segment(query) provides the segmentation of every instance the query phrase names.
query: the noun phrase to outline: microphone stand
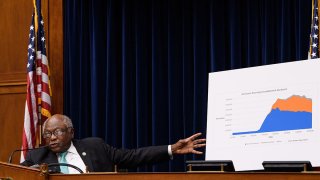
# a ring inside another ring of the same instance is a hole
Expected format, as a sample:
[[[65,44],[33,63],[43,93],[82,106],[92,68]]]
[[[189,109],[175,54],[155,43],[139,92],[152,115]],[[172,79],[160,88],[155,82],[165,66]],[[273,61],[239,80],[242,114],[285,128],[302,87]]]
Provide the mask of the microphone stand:
[[[13,155],[15,152],[20,151],[20,150],[15,150],[11,152],[10,156],[9,156],[8,163],[11,163],[12,162],[12,157],[13,157]],[[21,151],[23,151],[21,150]]]
[[[48,164],[48,167],[65,166],[71,167],[75,169],[82,174],[83,173],[84,173],[80,168],[74,165],[66,163],[50,163],[52,164]]]
[[[27,151],[34,150],[47,147],[50,145],[46,145],[44,146],[43,146],[36,148],[21,149],[17,149],[11,152],[8,160],[8,163],[12,163],[12,158],[14,154],[15,153],[19,151]]]

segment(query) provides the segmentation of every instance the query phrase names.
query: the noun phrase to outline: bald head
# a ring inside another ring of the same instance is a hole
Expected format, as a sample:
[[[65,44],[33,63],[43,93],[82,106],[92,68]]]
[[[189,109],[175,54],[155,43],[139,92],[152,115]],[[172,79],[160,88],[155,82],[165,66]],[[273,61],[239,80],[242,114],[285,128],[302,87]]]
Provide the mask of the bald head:
[[[50,117],[44,122],[43,127],[43,133],[44,131],[44,130],[48,121],[51,119],[55,119],[59,121],[60,121],[66,125],[66,127],[74,128],[73,127],[73,125],[71,120],[68,116],[60,114],[56,114]]]

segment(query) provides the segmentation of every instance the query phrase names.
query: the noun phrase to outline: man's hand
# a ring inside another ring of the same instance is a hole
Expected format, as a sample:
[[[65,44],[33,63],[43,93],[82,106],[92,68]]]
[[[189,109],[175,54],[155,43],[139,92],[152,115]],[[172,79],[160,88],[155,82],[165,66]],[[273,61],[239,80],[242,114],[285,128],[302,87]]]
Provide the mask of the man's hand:
[[[172,154],[186,154],[190,153],[197,154],[201,154],[203,153],[194,149],[198,148],[203,147],[207,144],[203,143],[207,140],[205,139],[195,139],[201,135],[201,133],[197,133],[185,139],[182,139],[180,140],[176,143],[172,145],[171,146]]]

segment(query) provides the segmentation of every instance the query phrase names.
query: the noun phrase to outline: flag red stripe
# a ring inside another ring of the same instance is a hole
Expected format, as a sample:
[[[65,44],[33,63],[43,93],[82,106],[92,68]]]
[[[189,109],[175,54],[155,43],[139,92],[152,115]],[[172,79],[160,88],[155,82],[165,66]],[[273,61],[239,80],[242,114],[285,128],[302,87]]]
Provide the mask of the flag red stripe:
[[[49,85],[46,83],[42,83],[42,91],[50,95]]]
[[[27,79],[28,82],[27,99],[26,101],[29,113],[29,117],[25,117],[27,121],[28,120],[30,124],[30,129],[27,129],[27,132],[28,130],[30,134],[31,132],[31,136],[34,137],[35,137],[35,129],[34,122],[35,124],[34,120],[33,111],[32,102],[31,93],[32,95],[30,87],[32,85],[32,81],[31,83],[30,80],[29,75]],[[33,142],[32,145],[33,147],[35,144],[35,142]],[[33,141],[33,138],[32,139]]]
[[[42,73],[48,74],[48,66],[44,64],[41,63]]]
[[[50,105],[44,101],[42,101],[41,104],[42,108],[48,110],[50,113],[51,109],[51,105]]]

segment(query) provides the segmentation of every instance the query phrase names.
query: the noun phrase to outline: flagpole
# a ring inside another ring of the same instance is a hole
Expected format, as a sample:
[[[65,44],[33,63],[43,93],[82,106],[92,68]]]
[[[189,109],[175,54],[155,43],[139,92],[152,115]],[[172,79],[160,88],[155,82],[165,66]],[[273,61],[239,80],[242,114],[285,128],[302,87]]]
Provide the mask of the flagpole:
[[[35,139],[39,142],[36,143],[36,145],[41,146],[42,144],[42,123],[41,106],[41,98],[37,97],[36,103],[37,101],[38,118],[38,129],[37,127],[39,134],[38,132],[38,137]],[[34,14],[35,14],[34,18],[35,32],[35,39],[36,59],[39,50],[37,49],[38,37],[38,20],[39,22],[38,16],[39,18],[38,12],[38,8],[42,8],[41,7],[37,7],[37,0],[33,0],[34,10]]]
[[[34,10],[34,14],[35,14],[34,18],[35,30],[35,35],[37,35],[38,27],[38,23],[37,19],[38,21],[37,9],[36,0],[33,0]],[[35,43],[35,47],[38,47],[36,45]],[[37,38],[34,39],[37,40]]]
[[[311,21],[311,32],[314,25],[313,23],[315,22],[313,22],[314,16],[314,12],[315,0],[312,0],[312,6]],[[309,59],[311,59],[312,47],[312,38],[314,38],[310,35],[313,33],[310,33],[309,47],[308,58]]]
[[[318,14],[319,12],[319,0],[316,1],[318,1],[317,6],[318,4]],[[318,48],[318,53],[320,56],[320,48]],[[320,38],[318,38],[318,44],[320,44]],[[313,9],[312,7],[312,11],[313,13]],[[314,3],[313,1],[312,3]],[[319,14],[318,15],[319,17]]]

